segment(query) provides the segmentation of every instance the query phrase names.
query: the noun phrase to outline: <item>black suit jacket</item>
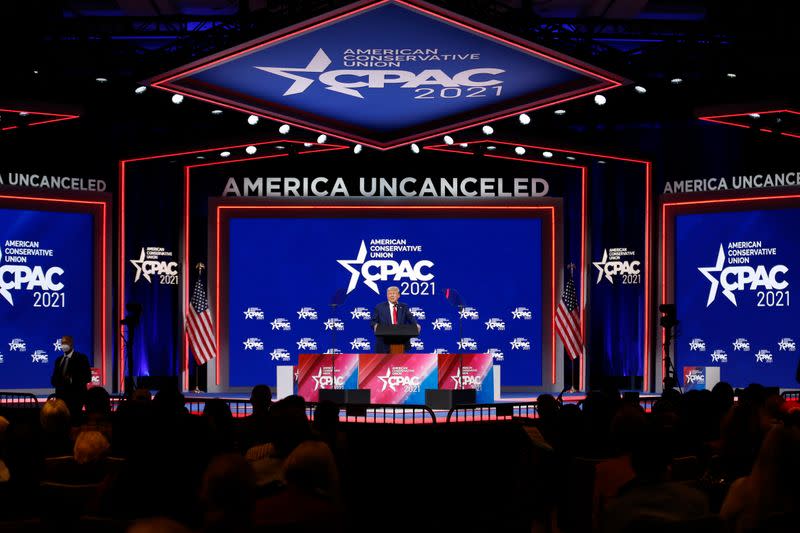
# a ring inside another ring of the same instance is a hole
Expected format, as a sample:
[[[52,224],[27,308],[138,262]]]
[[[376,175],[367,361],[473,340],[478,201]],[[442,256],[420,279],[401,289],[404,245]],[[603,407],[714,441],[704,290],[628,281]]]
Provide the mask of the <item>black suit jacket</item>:
[[[66,393],[79,394],[85,393],[87,384],[91,382],[91,369],[88,358],[85,354],[78,352],[73,352],[67,365],[66,371],[62,373],[61,365],[65,356],[57,357],[51,379],[51,384],[56,390],[56,394],[62,394]]]
[[[390,308],[388,301],[383,301],[376,306],[372,314],[371,322],[373,330],[379,325],[385,325],[392,324],[392,320]],[[405,304],[398,301],[397,303],[398,319],[397,324],[411,324],[418,325],[416,319],[411,313],[409,307]],[[376,353],[388,353],[389,349],[381,337],[376,336],[374,351]],[[410,342],[405,347],[406,352],[411,351]]]

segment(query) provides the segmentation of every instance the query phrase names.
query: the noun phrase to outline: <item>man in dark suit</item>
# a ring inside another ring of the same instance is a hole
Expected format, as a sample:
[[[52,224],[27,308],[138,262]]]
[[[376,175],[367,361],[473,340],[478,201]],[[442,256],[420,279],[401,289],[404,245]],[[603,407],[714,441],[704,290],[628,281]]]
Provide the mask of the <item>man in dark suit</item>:
[[[372,314],[371,321],[374,332],[378,325],[401,324],[411,324],[416,325],[419,332],[420,327],[415,318],[411,313],[407,305],[399,302],[400,292],[399,287],[394,286],[387,288],[387,301],[377,304]],[[374,353],[389,353],[389,346],[384,342],[383,338],[376,336]],[[411,351],[410,343],[406,343],[405,352]]]
[[[56,359],[53,373],[51,379],[51,383],[55,388],[56,397],[63,399],[69,408],[73,423],[78,423],[81,418],[81,412],[86,399],[87,385],[91,380],[91,370],[88,358],[85,354],[74,351],[74,339],[67,334],[61,338],[61,347],[63,354]]]

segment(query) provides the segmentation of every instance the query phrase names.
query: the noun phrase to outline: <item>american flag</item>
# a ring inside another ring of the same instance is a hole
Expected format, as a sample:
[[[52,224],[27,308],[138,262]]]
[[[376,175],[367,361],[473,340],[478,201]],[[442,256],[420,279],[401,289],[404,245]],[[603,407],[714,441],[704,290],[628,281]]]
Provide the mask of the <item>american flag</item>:
[[[562,294],[562,298],[557,307],[555,320],[556,330],[561,339],[567,353],[573,360],[582,356],[584,349],[581,333],[580,322],[580,310],[578,304],[576,289],[571,275],[566,284]]]
[[[216,349],[214,329],[209,308],[207,295],[201,272],[198,276],[193,289],[190,301],[190,305],[186,315],[186,327],[189,343],[197,364],[202,365],[213,359],[216,355]]]

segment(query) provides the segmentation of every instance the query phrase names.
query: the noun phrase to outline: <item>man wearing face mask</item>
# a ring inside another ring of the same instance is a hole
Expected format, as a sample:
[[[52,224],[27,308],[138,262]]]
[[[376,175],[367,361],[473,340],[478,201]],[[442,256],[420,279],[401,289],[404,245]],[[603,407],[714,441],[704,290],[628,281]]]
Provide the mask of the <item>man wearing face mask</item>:
[[[55,395],[66,403],[70,411],[73,423],[79,423],[87,389],[87,385],[91,380],[91,370],[88,358],[85,354],[75,351],[73,337],[66,335],[61,338],[61,349],[63,354],[56,359],[53,373],[51,379],[51,383],[55,388]]]

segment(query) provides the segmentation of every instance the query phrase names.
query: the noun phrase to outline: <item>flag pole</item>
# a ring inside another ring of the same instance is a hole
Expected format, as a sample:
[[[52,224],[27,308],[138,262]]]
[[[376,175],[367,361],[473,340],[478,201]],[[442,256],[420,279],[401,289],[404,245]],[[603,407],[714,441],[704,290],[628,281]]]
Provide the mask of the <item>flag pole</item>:
[[[202,392],[199,387],[199,375],[200,367],[195,360],[195,370],[194,389],[191,391],[194,393],[200,393]],[[198,276],[202,276],[202,272],[206,267],[202,262],[198,262],[195,267],[197,271]]]

